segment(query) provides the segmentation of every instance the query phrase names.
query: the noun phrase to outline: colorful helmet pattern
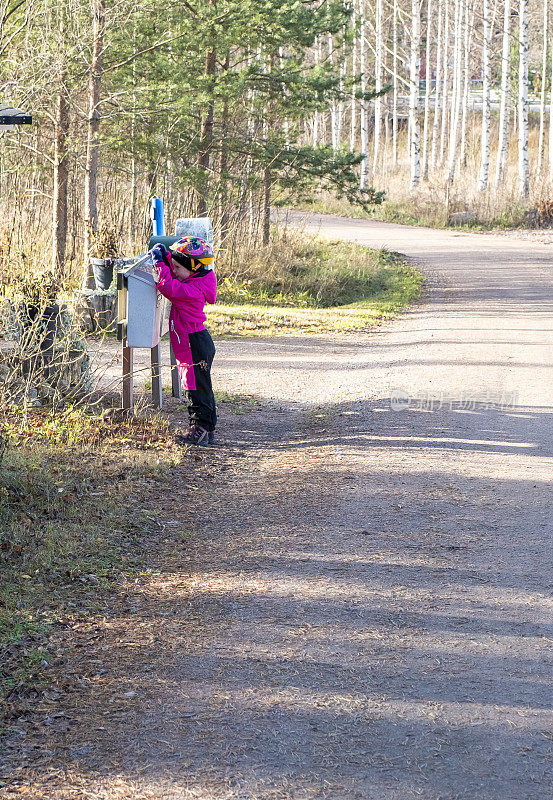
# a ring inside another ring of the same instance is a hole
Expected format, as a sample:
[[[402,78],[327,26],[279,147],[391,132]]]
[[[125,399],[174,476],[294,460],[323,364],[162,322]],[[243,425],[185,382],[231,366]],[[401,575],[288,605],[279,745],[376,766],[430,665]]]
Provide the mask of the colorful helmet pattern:
[[[182,238],[170,246],[170,250],[176,257],[178,262],[178,255],[181,254],[188,257],[194,261],[198,262],[197,266],[192,271],[199,268],[203,265],[209,265],[213,263],[213,249],[211,245],[201,238],[187,236]]]

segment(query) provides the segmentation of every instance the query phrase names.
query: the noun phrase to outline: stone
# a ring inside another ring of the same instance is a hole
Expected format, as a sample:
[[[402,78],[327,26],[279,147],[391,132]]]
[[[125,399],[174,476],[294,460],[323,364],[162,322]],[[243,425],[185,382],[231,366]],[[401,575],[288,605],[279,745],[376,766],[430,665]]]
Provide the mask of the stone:
[[[477,220],[477,216],[474,212],[467,210],[463,211],[455,212],[449,214],[448,224],[455,226],[469,225],[475,223]]]
[[[85,290],[79,294],[79,302],[76,311],[79,321],[83,328],[88,332],[95,332],[98,330],[104,330],[111,332],[116,330],[117,320],[117,292],[112,290],[103,291],[99,290]]]
[[[530,208],[525,211],[524,216],[524,223],[528,228],[546,227],[546,223],[545,225],[540,218],[540,213],[539,209],[535,208]]]

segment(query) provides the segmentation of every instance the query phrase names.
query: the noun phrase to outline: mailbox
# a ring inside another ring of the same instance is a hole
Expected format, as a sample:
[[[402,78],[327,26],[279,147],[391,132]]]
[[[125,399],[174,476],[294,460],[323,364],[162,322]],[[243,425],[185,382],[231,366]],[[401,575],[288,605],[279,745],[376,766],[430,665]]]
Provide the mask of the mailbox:
[[[155,281],[151,273],[140,269],[136,269],[128,274],[127,281],[127,315],[126,334],[127,346],[135,348],[153,348],[157,346],[161,337],[165,308],[165,298],[157,292]]]

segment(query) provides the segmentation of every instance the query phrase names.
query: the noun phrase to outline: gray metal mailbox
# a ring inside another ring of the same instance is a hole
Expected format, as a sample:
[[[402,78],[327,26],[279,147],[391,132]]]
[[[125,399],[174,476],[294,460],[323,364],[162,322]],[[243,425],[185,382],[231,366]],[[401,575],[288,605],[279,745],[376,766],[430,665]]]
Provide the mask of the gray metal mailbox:
[[[128,347],[143,348],[152,348],[157,346],[161,337],[166,301],[164,297],[157,291],[155,282],[151,273],[144,270],[136,269],[127,276],[127,321],[126,338]]]

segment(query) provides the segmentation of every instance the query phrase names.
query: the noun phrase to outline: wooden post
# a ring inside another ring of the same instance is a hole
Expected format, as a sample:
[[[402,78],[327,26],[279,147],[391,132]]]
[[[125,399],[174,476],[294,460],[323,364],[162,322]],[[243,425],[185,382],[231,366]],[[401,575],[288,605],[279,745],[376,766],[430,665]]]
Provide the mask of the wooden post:
[[[152,400],[154,407],[161,409],[163,405],[162,378],[161,373],[161,345],[159,344],[151,349],[151,354],[152,396]]]
[[[122,402],[122,409],[132,411],[134,403],[133,382],[133,348],[127,347],[126,338],[124,338],[122,344],[122,359],[123,379]]]
[[[127,283],[126,279],[122,271],[118,271],[117,278],[117,286],[118,290],[117,303],[117,317],[118,321],[117,330],[118,339],[122,342],[122,406],[123,410],[132,411],[134,403],[133,380],[133,349],[127,346],[126,332],[127,314],[127,302],[128,298]]]
[[[171,379],[172,383],[172,396],[181,400],[182,396],[182,390],[181,383],[176,362],[176,358],[172,347],[170,344]]]

